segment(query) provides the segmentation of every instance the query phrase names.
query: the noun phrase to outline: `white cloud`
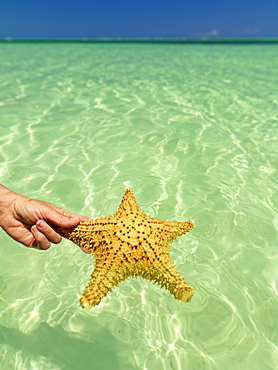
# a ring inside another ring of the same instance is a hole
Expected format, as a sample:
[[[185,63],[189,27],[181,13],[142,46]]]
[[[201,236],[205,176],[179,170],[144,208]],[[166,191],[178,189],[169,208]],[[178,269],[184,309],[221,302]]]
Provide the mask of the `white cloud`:
[[[201,38],[205,37],[206,38],[211,37],[215,37],[219,36],[219,31],[215,29],[212,29],[212,30],[208,32],[200,33],[192,34],[191,37],[197,37]]]
[[[215,29],[212,29],[210,32],[206,33],[205,32],[203,36],[206,37],[215,37],[219,35],[219,31]]]

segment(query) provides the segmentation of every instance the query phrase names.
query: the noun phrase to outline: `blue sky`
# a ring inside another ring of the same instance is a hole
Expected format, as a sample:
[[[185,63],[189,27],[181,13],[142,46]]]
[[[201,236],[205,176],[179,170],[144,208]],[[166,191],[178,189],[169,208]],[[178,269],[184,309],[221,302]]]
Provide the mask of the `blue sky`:
[[[47,0],[43,1],[33,0],[2,0],[0,7],[0,37],[278,37],[278,0],[155,0]]]

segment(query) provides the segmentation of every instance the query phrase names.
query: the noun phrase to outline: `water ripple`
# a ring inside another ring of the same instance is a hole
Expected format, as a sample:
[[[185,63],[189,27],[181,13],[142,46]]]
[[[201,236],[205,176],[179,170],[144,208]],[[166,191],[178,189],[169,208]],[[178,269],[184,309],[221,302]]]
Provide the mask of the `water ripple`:
[[[0,88],[1,134],[0,140],[1,182],[15,191],[54,203],[71,211],[94,217],[109,215],[116,211],[125,188],[130,187],[135,193],[139,204],[148,215],[169,220],[194,220],[195,226],[191,233],[174,242],[170,251],[179,270],[196,292],[189,305],[175,300],[166,291],[141,279],[131,279],[120,284],[100,305],[89,311],[78,308],[78,300],[93,268],[94,260],[67,241],[44,253],[23,249],[1,232],[0,286],[1,290],[0,311],[1,352],[0,365],[18,369],[62,369],[91,368],[92,362],[97,369],[274,369],[277,363],[277,229],[277,85],[276,45],[228,46],[222,45],[76,45],[2,44],[0,48]]]

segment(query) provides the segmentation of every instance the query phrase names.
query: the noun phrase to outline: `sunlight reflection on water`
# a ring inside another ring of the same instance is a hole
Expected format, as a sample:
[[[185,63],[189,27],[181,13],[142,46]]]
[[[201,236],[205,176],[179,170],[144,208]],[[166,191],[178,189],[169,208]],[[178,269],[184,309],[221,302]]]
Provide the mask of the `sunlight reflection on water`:
[[[96,369],[273,369],[277,362],[277,211],[275,207],[277,158],[277,67],[271,61],[277,59],[277,45],[154,45],[1,45],[1,127],[0,150],[2,183],[20,193],[48,201],[72,211],[96,218],[114,213],[127,186],[133,190],[140,206],[148,215],[167,220],[194,220],[195,226],[192,232],[174,242],[171,249],[172,256],[179,270],[196,292],[191,302],[186,304],[173,299],[166,291],[143,280],[130,279],[124,282],[97,306],[89,311],[80,309],[78,299],[89,278],[94,260],[67,241],[43,253],[24,249],[1,232],[0,286],[1,290],[0,331],[1,344],[0,367],[7,369],[91,369],[93,364]]]

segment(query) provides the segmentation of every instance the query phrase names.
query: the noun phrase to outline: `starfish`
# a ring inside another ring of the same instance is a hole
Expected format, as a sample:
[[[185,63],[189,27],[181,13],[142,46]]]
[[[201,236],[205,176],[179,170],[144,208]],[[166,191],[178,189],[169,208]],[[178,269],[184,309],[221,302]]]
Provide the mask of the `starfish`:
[[[78,226],[68,229],[60,228],[56,229],[62,236],[83,247],[90,251],[95,257],[95,267],[91,275],[91,279],[80,300],[81,306],[88,309],[99,304],[103,297],[122,281],[130,277],[140,277],[152,281],[169,290],[176,299],[186,302],[193,296],[194,291],[184,280],[176,268],[170,256],[170,243],[179,236],[189,232],[195,225],[190,221],[185,222],[163,221],[146,215],[139,207],[132,191],[127,188],[116,214],[112,216],[81,222]]]

